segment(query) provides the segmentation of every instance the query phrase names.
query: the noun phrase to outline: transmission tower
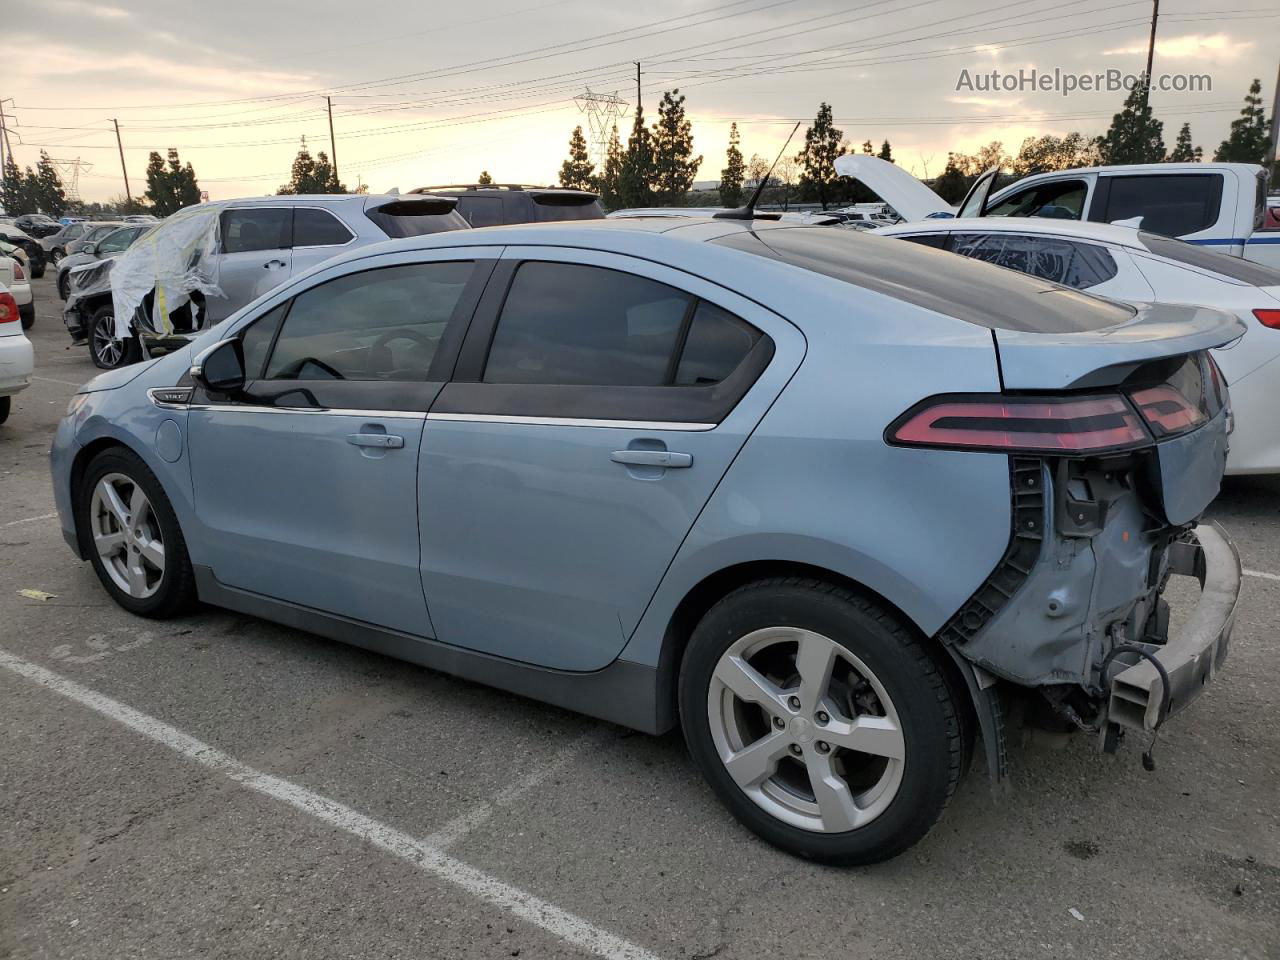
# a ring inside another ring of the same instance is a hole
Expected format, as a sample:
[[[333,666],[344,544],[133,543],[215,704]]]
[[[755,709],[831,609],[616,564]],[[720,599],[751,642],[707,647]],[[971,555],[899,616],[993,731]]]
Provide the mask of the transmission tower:
[[[78,187],[79,177],[82,171],[87,173],[93,166],[92,162],[83,161],[78,158],[73,160],[50,157],[50,161],[54,166],[63,184],[67,199],[76,203],[81,202]]]
[[[574,98],[580,112],[587,114],[592,158],[598,172],[603,170],[612,129],[628,114],[629,102],[619,97],[616,92],[609,94],[592,92],[589,87],[584,94]]]

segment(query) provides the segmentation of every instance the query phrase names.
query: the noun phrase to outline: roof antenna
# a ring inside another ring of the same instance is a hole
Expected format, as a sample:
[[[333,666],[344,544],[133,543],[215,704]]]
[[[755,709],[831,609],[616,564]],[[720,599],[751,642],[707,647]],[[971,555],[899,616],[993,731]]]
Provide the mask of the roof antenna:
[[[714,214],[714,218],[723,219],[751,220],[755,218],[754,208],[768,183],[774,169],[789,145],[800,125],[799,120],[793,128],[782,148],[768,171],[758,184],[753,194],[745,206],[737,208],[720,211]]]

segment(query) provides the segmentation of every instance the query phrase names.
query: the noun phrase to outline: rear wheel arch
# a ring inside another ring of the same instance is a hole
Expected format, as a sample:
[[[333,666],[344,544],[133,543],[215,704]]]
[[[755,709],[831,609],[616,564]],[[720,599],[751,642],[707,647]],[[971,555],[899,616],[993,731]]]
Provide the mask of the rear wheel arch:
[[[842,588],[873,602],[893,615],[936,648],[936,658],[964,696],[957,699],[972,705],[963,678],[939,643],[897,604],[879,592],[846,575],[824,567],[796,561],[780,560],[756,560],[731,565],[708,575],[690,589],[676,606],[668,621],[659,659],[658,716],[669,720],[668,727],[678,723],[676,704],[680,668],[688,642],[698,623],[715,604],[738,588],[756,581],[793,578]]]

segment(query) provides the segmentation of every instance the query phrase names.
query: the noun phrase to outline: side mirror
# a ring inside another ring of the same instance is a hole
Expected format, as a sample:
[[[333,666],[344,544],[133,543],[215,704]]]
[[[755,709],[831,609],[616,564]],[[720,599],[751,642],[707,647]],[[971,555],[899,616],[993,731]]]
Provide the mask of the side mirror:
[[[82,245],[79,252],[92,256],[96,255],[98,246],[97,242],[92,242],[92,241]]]
[[[197,356],[189,372],[192,381],[207,392],[235,396],[244,390],[246,376],[242,341],[238,338],[231,338],[215,344]]]

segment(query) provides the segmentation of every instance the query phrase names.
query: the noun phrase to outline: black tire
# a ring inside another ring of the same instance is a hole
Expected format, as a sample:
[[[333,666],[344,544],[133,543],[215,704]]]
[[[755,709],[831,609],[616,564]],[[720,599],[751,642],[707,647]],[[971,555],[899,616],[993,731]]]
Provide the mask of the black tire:
[[[35,313],[34,302],[19,306],[19,313],[22,329],[27,330],[32,328],[36,318]]]
[[[73,493],[77,529],[83,551],[89,558],[100,581],[116,603],[129,612],[154,619],[166,619],[187,612],[195,606],[197,596],[193,572],[182,532],[169,499],[153,473],[137,455],[122,447],[113,447],[95,456],[86,469],[79,486]],[[90,514],[93,492],[101,478],[112,473],[121,474],[141,487],[150,502],[163,539],[165,556],[164,570],[155,594],[143,599],[132,597],[114,582],[94,546],[90,523]]]
[[[6,423],[11,411],[11,397],[6,395],[0,398],[0,424]]]
[[[69,293],[69,271],[63,271],[58,274],[56,281],[57,291],[60,298],[64,301],[68,299]]]
[[[136,336],[117,341],[114,336],[114,307],[110,304],[105,304],[95,310],[90,321],[87,339],[91,359],[98,368],[106,370],[115,369],[138,362],[141,358],[141,349]]]
[[[49,262],[56,267],[59,262],[65,255],[65,252],[62,248],[56,247],[50,252]]]
[[[684,734],[692,756],[715,792],[738,820],[764,840],[794,855],[833,865],[863,865],[882,861],[900,854],[921,839],[939,819],[962,777],[964,742],[958,710],[939,663],[927,647],[927,640],[885,608],[845,587],[807,578],[776,578],[749,583],[724,597],[704,616],[692,634],[683,659],[679,683],[679,705]],[[753,801],[728,774],[714,743],[708,713],[708,697],[714,671],[724,651],[753,631],[776,626],[799,627],[834,640],[870,668],[896,707],[905,746],[900,783],[888,806],[866,825],[843,832],[815,832],[786,822]]]

